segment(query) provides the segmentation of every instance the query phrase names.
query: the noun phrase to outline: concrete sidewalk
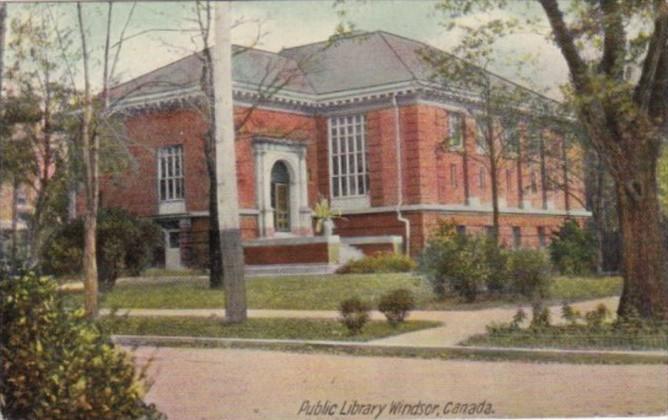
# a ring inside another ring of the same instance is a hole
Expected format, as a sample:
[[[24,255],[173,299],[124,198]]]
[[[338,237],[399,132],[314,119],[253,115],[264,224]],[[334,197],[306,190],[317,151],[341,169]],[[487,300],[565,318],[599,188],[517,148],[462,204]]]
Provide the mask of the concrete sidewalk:
[[[412,311],[408,319],[440,322],[444,325],[437,327],[370,341],[369,343],[376,345],[421,347],[434,347],[455,346],[470,336],[486,332],[486,326],[493,322],[509,322],[518,308],[492,308],[479,310],[461,311]],[[146,316],[225,317],[225,309],[119,309],[117,315]],[[249,318],[305,318],[336,319],[340,314],[336,311],[276,310],[252,309],[248,311]],[[581,311],[591,310],[602,303],[612,310],[617,306],[618,298],[612,297],[575,303],[571,306]],[[550,307],[554,322],[560,321],[560,315],[561,307],[557,305]],[[371,315],[372,319],[379,320],[386,319],[381,312],[373,311]],[[523,305],[524,311],[530,311],[529,306]],[[102,310],[101,314],[108,314],[110,310]]]

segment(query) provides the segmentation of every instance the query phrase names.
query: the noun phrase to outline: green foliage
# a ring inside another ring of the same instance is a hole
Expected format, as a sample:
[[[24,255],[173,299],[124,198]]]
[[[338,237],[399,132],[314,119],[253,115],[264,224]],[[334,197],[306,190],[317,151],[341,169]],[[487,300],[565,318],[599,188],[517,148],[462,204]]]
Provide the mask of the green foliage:
[[[549,248],[551,259],[556,269],[561,273],[565,275],[575,275],[588,274],[595,270],[596,258],[596,243],[591,233],[578,225],[576,221],[570,219],[565,221],[560,229],[553,238]]]
[[[72,312],[64,309],[54,281],[28,273],[16,279],[0,275],[0,353],[3,362],[0,366],[0,399],[3,403],[2,414],[9,418],[45,419],[162,418],[154,406],[145,404],[142,399],[146,392],[145,369],[137,373],[131,360],[125,352],[114,347],[107,336],[93,323],[85,319],[82,310]]]
[[[475,301],[477,295],[490,276],[491,271],[487,263],[484,239],[457,233],[452,223],[441,222],[437,231],[429,241],[419,258],[418,266],[420,271],[425,275],[431,284],[434,291],[441,298],[445,297],[448,292],[452,291],[469,302]]]
[[[562,306],[562,318],[572,325],[575,325],[582,316],[579,311],[575,310],[572,306],[565,302]]]
[[[127,335],[140,335],[198,337],[224,337],[228,338],[318,340],[363,341],[439,326],[438,322],[424,321],[415,321],[405,322],[394,327],[383,321],[369,321],[359,335],[351,336],[348,330],[342,323],[335,319],[268,318],[252,318],[243,323],[237,324],[225,323],[222,319],[213,317],[185,317],[181,316],[163,317],[124,316],[113,319],[106,317],[99,321],[114,334]]]
[[[552,278],[550,275],[550,264],[545,254],[541,250],[519,249],[509,253],[507,264],[507,272],[511,282],[511,290],[515,293],[533,300],[539,300],[547,298],[549,294]]]
[[[314,218],[316,219],[315,232],[320,233],[323,228],[323,223],[327,220],[332,220],[337,218],[341,218],[341,211],[339,210],[332,209],[328,200],[323,197],[315,204],[314,211]]]
[[[457,233],[452,223],[441,222],[440,226],[421,255],[419,261],[419,268],[427,277],[437,295],[442,298],[449,291],[453,291],[469,302],[474,302],[481,289],[486,288],[488,292],[498,294],[515,294],[524,296],[530,299],[540,299],[548,297],[551,279],[549,262],[543,252],[534,250],[507,250],[500,248],[494,240]]]
[[[584,317],[588,327],[595,329],[599,329],[603,324],[612,314],[605,304],[599,304],[595,309],[586,313]]]
[[[516,329],[519,328],[522,323],[527,319],[527,315],[525,311],[521,308],[519,308],[513,317],[511,324],[510,323],[511,327]]]
[[[490,270],[486,283],[488,291],[494,293],[507,293],[510,286],[509,281],[511,277],[508,272],[508,263],[509,255],[513,252],[501,248],[493,238],[486,238],[485,244],[485,254],[486,262]]]
[[[657,174],[659,187],[660,201],[662,208],[663,214],[668,218],[668,149],[664,148],[664,149],[658,163]]]
[[[360,259],[349,261],[337,270],[337,274],[354,274],[407,272],[414,270],[416,265],[413,259],[406,255],[397,253],[385,252],[379,252],[371,256],[366,256]]]
[[[549,308],[545,307],[540,303],[536,303],[532,305],[532,319],[530,324],[530,328],[539,330],[544,329],[550,327],[551,323],[551,314]]]
[[[343,300],[340,304],[339,310],[341,315],[341,321],[348,330],[351,335],[355,335],[359,334],[369,319],[369,305],[356,297]]]
[[[162,242],[163,238],[161,230],[157,225],[149,221],[140,219],[121,209],[101,209],[98,216],[97,233],[97,259],[99,280],[103,290],[112,288],[117,278],[123,273],[137,275],[151,263],[155,252]],[[42,249],[42,259],[44,271],[51,274],[60,275],[78,274],[82,268],[84,237],[83,219],[78,219],[64,225],[53,234],[48,242]]]
[[[464,345],[477,345],[523,347],[586,348],[641,349],[668,349],[668,322],[644,319],[634,310],[625,316],[618,318],[613,322],[609,322],[611,314],[608,308],[602,304],[583,315],[567,303],[563,303],[561,318],[566,321],[566,325],[550,325],[548,312],[540,306],[535,307],[534,319],[529,328],[521,329],[516,315],[510,323],[493,323],[487,326],[487,334],[472,337],[466,341]]]
[[[408,313],[415,308],[415,299],[411,291],[406,289],[396,289],[382,296],[378,305],[378,310],[384,314],[390,324],[395,327],[400,323],[404,321]]]

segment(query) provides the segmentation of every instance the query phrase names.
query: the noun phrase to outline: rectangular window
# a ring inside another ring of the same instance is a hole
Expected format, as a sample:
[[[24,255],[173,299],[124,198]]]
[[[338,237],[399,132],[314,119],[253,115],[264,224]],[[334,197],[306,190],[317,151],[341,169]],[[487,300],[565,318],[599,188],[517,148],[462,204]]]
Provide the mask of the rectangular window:
[[[487,151],[486,133],[481,126],[482,125],[476,125],[476,152],[479,154],[485,154]]]
[[[458,184],[457,179],[457,165],[455,164],[451,164],[450,167],[450,175],[451,187],[453,188],[457,188]]]
[[[547,243],[547,240],[545,232],[545,227],[542,227],[542,226],[537,228],[538,238],[540,247],[542,248],[546,247]]]
[[[512,189],[512,170],[510,169],[506,169],[505,173],[506,175],[506,191],[507,195],[506,195],[508,198],[508,194]]]
[[[538,189],[537,184],[537,176],[534,170],[530,174],[530,184],[531,192],[533,193],[537,193]]]
[[[482,190],[484,190],[486,186],[486,171],[484,167],[480,167],[479,174],[479,188]]]
[[[333,117],[329,118],[329,134],[331,178],[331,189],[333,197],[367,196],[369,186],[368,171],[368,154],[366,142],[366,116],[361,114],[352,116]]]
[[[183,159],[183,145],[178,145],[161,148],[158,154],[159,195],[161,201],[170,201],[183,200],[184,196],[184,182]]]
[[[456,112],[448,112],[448,127],[449,147],[452,149],[458,149],[462,147],[463,141],[463,119],[461,114]]]
[[[490,225],[486,225],[485,228],[485,233],[488,239],[489,238],[493,238],[494,232],[494,227]]]
[[[519,226],[515,226],[512,228],[513,242],[513,248],[517,249],[521,247],[522,244],[521,229]]]
[[[457,225],[456,229],[456,233],[459,235],[466,235],[466,226],[464,225]]]

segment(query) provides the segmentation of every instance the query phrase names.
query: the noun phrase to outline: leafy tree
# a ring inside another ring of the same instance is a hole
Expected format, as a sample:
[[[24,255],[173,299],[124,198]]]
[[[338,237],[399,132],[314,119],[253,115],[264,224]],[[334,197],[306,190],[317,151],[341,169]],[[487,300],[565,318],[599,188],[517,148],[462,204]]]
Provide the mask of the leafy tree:
[[[101,209],[99,213],[96,236],[97,264],[99,271],[100,284],[103,290],[110,290],[114,285],[117,278],[123,274],[138,275],[153,262],[157,250],[162,242],[163,235],[159,226],[152,222],[138,218],[122,209]],[[47,243],[42,250],[43,270],[49,274],[62,275],[76,275],[81,273],[83,266],[84,242],[84,221],[80,218],[64,224],[51,234]]]
[[[68,151],[72,148],[65,133],[73,114],[72,101],[74,92],[68,88],[67,75],[53,53],[58,47],[58,42],[48,29],[44,21],[31,18],[12,19],[13,37],[9,45],[12,49],[13,61],[7,72],[8,80],[12,83],[11,112],[15,133],[9,141],[8,149],[14,153],[7,157],[7,166],[13,167],[15,179],[31,190],[33,209],[28,220],[30,260],[33,264],[38,262],[39,250],[51,227],[64,220],[63,209],[66,196],[65,186],[69,176]]]
[[[570,219],[565,221],[558,232],[554,235],[549,247],[551,259],[555,267],[563,274],[570,275],[589,274],[595,269],[596,255],[596,250],[594,239],[589,231],[580,227],[575,220]]]
[[[523,183],[528,166],[540,165],[540,189],[543,194],[543,205],[547,209],[547,157],[543,131],[550,126],[554,127],[560,118],[564,118],[562,108],[554,101],[495,75],[488,70],[495,62],[492,46],[494,39],[489,37],[474,38],[476,43],[464,42],[450,54],[431,48],[425,48],[420,52],[422,57],[434,69],[432,80],[447,88],[461,89],[471,95],[474,99],[462,102],[469,118],[461,120],[460,127],[447,127],[450,135],[443,144],[443,150],[462,154],[466,180],[471,161],[479,163],[481,172],[475,178],[480,178],[481,194],[485,194],[484,186],[489,178],[492,212],[492,236],[498,243],[499,233],[499,201],[503,188],[501,180],[504,172],[508,178],[505,185],[511,185],[509,174],[518,189],[518,207],[523,208],[525,195],[530,188],[534,192],[538,191],[538,182],[535,178],[530,186]],[[465,182],[465,202],[469,202],[470,195],[468,182]],[[470,132],[475,138],[475,144],[467,144],[466,140]],[[560,162],[566,157],[559,152],[553,159]],[[449,118],[449,124],[458,122]]]
[[[548,23],[552,37],[568,66],[570,82],[564,91],[589,139],[603,161],[615,184],[619,223],[622,235],[624,286],[618,312],[621,316],[634,309],[645,318],[668,318],[668,287],[664,276],[666,251],[661,239],[659,203],[656,168],[667,117],[668,55],[668,4],[661,0],[641,0],[630,2],[616,0],[596,1],[574,0],[560,3],[556,0],[539,0],[540,10],[520,16],[514,15],[508,19],[499,14],[474,28],[465,27],[465,38],[472,40],[488,37],[496,39],[532,28],[539,30],[541,24]],[[507,0],[443,0],[438,7],[451,17],[469,16],[476,13],[497,13],[509,4]]]
[[[142,400],[148,390],[145,369],[136,369],[128,354],[112,344],[109,336],[93,323],[85,318],[82,310],[75,311],[65,306],[55,281],[30,273],[17,277],[10,277],[0,272],[0,352],[3,362],[0,366],[0,413],[10,419],[33,419],[40,418],[63,419],[119,418],[132,419],[152,419],[165,418],[152,404],[147,404]]]

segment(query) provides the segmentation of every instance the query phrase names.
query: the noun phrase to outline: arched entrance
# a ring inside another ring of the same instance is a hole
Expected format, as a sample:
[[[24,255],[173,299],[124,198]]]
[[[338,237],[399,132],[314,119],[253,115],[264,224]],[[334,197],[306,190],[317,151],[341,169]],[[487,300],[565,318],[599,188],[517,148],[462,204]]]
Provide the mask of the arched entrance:
[[[279,161],[273,165],[271,172],[271,205],[274,211],[274,230],[277,232],[291,232],[290,219],[290,175],[286,163]]]

